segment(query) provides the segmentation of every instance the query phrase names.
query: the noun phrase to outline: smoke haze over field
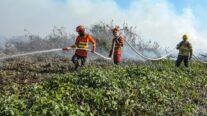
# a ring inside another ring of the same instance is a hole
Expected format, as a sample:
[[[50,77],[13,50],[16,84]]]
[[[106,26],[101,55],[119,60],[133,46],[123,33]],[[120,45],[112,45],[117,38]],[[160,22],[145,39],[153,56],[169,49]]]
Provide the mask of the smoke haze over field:
[[[81,24],[89,26],[96,23],[103,21],[106,23],[110,23],[113,19],[115,24],[122,24],[125,22],[132,26],[136,26],[137,32],[141,35],[143,39],[148,40],[156,41],[163,47],[169,47],[173,48],[181,40],[182,34],[186,33],[190,35],[190,40],[193,44],[195,49],[198,49],[204,51],[207,47],[207,36],[205,30],[201,30],[199,27],[200,24],[191,8],[183,8],[180,13],[176,13],[176,9],[174,5],[168,0],[148,0],[128,0],[131,2],[127,8],[121,8],[119,4],[118,5],[119,0],[115,1],[116,0],[1,0],[0,3],[0,33],[4,36],[8,37],[25,34],[24,29],[28,29],[32,33],[44,36],[50,33],[52,28],[55,26],[62,27],[66,27],[68,32],[73,33],[74,29],[77,25]]]

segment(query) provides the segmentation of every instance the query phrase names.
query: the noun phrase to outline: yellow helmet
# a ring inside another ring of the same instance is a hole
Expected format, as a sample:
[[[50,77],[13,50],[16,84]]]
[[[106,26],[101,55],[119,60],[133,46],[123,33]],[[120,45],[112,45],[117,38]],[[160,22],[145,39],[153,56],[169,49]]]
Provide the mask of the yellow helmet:
[[[183,35],[183,40],[188,40],[188,35],[186,34]]]

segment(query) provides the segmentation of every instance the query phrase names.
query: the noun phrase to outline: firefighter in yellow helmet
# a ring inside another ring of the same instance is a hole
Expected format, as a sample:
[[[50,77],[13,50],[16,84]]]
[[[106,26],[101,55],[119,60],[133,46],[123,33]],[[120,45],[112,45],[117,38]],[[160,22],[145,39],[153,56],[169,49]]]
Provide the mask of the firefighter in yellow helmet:
[[[177,46],[178,51],[179,49],[179,53],[176,63],[176,67],[179,67],[182,62],[183,60],[184,62],[185,67],[189,67],[189,61],[192,57],[193,53],[192,45],[188,40],[189,36],[188,38],[188,35],[184,34],[186,35],[183,35],[183,41],[181,41]]]

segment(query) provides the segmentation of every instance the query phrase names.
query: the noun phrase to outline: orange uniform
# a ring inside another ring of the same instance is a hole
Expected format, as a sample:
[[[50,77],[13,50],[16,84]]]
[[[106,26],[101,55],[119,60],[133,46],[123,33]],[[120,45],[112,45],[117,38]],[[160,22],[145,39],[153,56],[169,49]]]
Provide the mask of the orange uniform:
[[[88,49],[88,42],[91,42],[93,45],[93,51],[97,50],[96,49],[96,43],[92,36],[88,35],[90,34],[85,34],[83,37],[79,36],[78,36],[76,40],[75,45],[71,46],[72,47],[83,48]],[[80,56],[83,57],[87,57],[88,53],[88,51],[86,50],[76,50],[75,54]]]
[[[112,42],[113,46],[115,41],[115,43],[114,54],[117,55],[121,55],[122,49],[121,51],[121,46],[122,48],[124,43],[124,39],[121,35],[118,39],[114,38]]]
[[[124,37],[120,36],[121,37],[115,38],[113,39],[112,44],[113,45],[112,48],[114,48],[114,63],[116,64],[121,62],[121,54],[122,52],[121,47],[123,47],[124,43],[124,39],[125,41]]]

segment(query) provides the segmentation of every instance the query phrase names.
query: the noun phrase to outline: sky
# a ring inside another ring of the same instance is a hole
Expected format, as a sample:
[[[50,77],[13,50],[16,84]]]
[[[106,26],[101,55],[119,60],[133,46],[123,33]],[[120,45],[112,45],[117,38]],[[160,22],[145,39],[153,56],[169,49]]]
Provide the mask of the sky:
[[[207,15],[206,11],[207,9],[206,4],[207,6],[207,1],[205,0],[168,0],[175,6],[176,10],[176,11],[178,14],[181,13],[183,8],[188,8],[192,9],[192,11],[196,18],[201,24],[202,25],[204,26],[202,27],[206,27],[207,25],[206,21],[207,19]]]
[[[28,30],[34,34],[38,34],[44,36],[50,33],[54,26],[61,27],[65,27],[68,33],[73,33],[76,26],[81,24],[88,26],[98,23],[102,21],[108,23],[114,20],[114,24],[120,25],[126,22],[130,25],[137,27],[136,30],[145,40],[150,40],[159,42],[163,47],[172,47],[180,41],[183,34],[188,34],[191,42],[192,42],[196,49],[200,49],[203,50],[207,49],[207,22],[206,24],[207,16],[207,0],[0,0],[0,35],[7,37],[16,36],[25,34],[24,29]]]

